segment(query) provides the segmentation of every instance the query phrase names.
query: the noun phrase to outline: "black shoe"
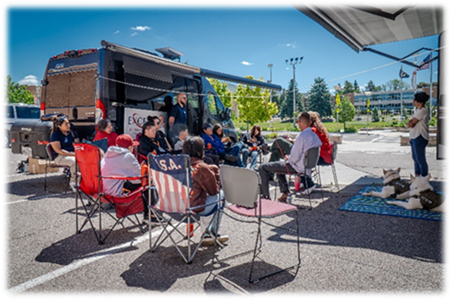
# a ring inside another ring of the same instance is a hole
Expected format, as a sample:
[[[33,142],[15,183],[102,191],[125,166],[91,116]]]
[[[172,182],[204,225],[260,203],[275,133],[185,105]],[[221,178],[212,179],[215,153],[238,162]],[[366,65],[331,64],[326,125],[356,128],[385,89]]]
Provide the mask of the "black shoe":
[[[236,162],[238,159],[238,157],[230,154],[226,155],[225,156],[225,160],[231,162]]]

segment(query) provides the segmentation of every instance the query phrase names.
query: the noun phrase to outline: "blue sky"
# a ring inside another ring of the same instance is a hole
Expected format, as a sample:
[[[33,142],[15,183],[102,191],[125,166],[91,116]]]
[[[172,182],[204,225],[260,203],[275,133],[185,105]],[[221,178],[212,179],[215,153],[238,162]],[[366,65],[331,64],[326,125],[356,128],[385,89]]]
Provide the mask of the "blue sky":
[[[51,56],[73,49],[98,48],[102,39],[126,46],[152,50],[168,46],[185,53],[181,61],[195,66],[240,76],[251,75],[268,81],[270,76],[268,64],[273,63],[272,74],[273,82],[286,88],[293,75],[292,67],[285,64],[285,59],[304,56],[302,64],[296,66],[296,81],[300,90],[306,93],[317,77],[323,77],[332,91],[333,86],[346,80],[364,86],[371,80],[377,85],[385,84],[389,80],[397,78],[402,64],[370,52],[357,53],[319,25],[288,4],[272,7],[203,7],[202,5],[180,9],[166,7],[134,6],[129,8],[97,7],[17,6],[6,6],[7,73],[15,83],[30,78],[42,79],[47,62]],[[422,47],[438,48],[438,36],[419,39],[374,46],[373,48],[395,56],[402,57]],[[429,82],[429,70],[418,71],[417,82]],[[402,69],[410,75],[415,68],[404,65]],[[433,80],[437,80],[437,66],[435,62]],[[424,55],[418,58],[418,62],[423,61]]]

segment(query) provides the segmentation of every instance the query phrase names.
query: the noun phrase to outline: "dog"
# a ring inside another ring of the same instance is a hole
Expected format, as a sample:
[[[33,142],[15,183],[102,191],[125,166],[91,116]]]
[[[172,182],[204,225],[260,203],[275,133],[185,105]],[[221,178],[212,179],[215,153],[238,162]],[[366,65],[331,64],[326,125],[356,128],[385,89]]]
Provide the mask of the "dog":
[[[410,188],[409,197],[408,201],[387,201],[387,204],[400,206],[410,210],[415,209],[424,209],[433,211],[438,212],[444,212],[444,199],[443,195],[438,194],[430,184],[431,175],[430,174],[426,177],[415,177],[411,175],[411,183]]]
[[[410,182],[406,180],[402,180],[400,177],[401,168],[394,170],[391,169],[387,170],[383,169],[384,185],[381,192],[373,191],[367,193],[363,193],[364,196],[372,196],[382,198],[386,198],[390,197],[403,200],[409,198]]]

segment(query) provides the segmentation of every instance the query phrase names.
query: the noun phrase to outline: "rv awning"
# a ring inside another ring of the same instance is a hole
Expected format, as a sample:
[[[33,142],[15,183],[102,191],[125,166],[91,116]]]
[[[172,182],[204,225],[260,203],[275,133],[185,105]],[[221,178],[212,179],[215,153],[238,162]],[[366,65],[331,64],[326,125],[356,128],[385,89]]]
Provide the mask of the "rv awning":
[[[439,34],[443,32],[443,12],[440,7],[428,6],[398,6],[394,4],[393,6],[382,8],[367,6],[353,7],[341,5],[326,7],[302,6],[294,6],[300,11],[322,26],[357,52],[362,51],[367,46],[430,36]]]

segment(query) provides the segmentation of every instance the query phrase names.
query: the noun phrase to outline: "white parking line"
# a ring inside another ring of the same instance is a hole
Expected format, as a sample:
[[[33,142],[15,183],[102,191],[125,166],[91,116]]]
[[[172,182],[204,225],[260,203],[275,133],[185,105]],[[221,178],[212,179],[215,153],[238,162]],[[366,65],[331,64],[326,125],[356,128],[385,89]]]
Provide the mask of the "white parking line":
[[[34,287],[45,283],[56,278],[66,274],[79,268],[101,259],[107,257],[133,245],[139,244],[149,239],[149,234],[147,233],[129,242],[127,242],[117,246],[109,248],[94,254],[91,256],[84,259],[78,260],[68,265],[41,276],[18,285],[7,290],[12,293],[20,293]],[[156,235],[161,233],[162,229],[160,229],[152,233],[152,237]]]
[[[372,143],[384,137],[385,136],[380,136],[376,138],[374,138],[374,139],[369,142]]]
[[[31,197],[27,199],[22,199],[9,202],[6,203],[6,205],[15,204],[23,202],[38,200],[46,198],[56,197],[58,196],[65,195],[61,193],[53,193],[55,194],[51,194],[39,196]]]

